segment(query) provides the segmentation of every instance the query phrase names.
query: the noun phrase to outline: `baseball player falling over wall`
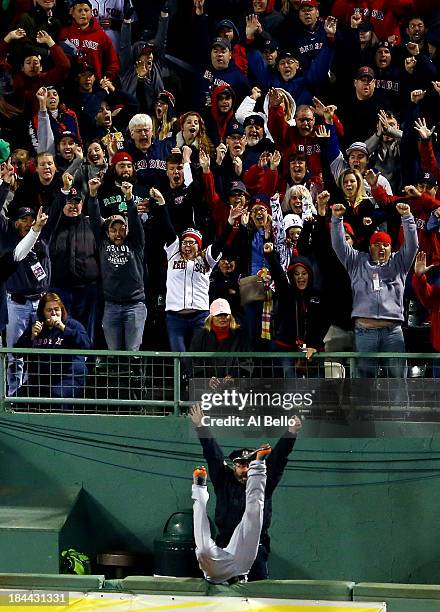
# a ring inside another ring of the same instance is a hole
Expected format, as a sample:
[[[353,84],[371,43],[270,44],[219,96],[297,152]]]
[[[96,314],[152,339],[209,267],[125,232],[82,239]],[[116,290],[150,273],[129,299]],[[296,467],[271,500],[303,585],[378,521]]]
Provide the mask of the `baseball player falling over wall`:
[[[250,461],[248,477],[246,484],[246,507],[243,517],[235,529],[229,543],[226,548],[219,547],[211,537],[210,525],[207,513],[207,504],[209,497],[207,486],[207,470],[203,467],[196,468],[193,473],[193,482],[192,491],[194,532],[197,560],[206,580],[215,584],[227,583],[232,584],[239,581],[246,581],[250,569],[257,555],[263,519],[264,500],[266,481],[266,465],[265,460],[271,451],[271,447],[266,443],[254,452],[254,459]]]

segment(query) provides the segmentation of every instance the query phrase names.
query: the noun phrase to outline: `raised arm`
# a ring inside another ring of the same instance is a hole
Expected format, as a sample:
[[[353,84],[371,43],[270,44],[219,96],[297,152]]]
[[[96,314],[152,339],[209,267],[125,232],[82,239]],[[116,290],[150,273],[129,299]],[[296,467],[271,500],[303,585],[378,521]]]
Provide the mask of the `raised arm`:
[[[402,223],[404,238],[403,243],[396,255],[396,262],[399,262],[405,272],[409,272],[418,250],[418,239],[416,225],[413,215],[411,213],[409,204],[403,203],[398,203],[396,208],[402,219]]]
[[[150,194],[151,198],[155,200],[158,206],[158,210],[160,215],[160,221],[157,226],[157,227],[165,241],[165,244],[168,246],[172,244],[176,241],[177,234],[169,216],[168,209],[164,198],[161,192],[157,189],[151,187]]]
[[[88,209],[90,221],[91,228],[97,243],[101,241],[101,230],[105,220],[101,217],[99,203],[97,196],[98,189],[101,184],[101,180],[97,177],[90,179],[88,183],[89,187],[89,192]]]
[[[208,464],[208,468],[211,480],[215,488],[221,484],[224,479],[225,464],[224,463],[224,455],[215,438],[214,438],[210,429],[202,424],[204,413],[200,404],[194,404],[190,409],[188,414],[194,425],[202,447],[204,457]]]
[[[288,461],[288,456],[292,451],[297,438],[298,433],[302,426],[300,419],[296,415],[290,418],[293,421],[285,435],[279,440],[273,449],[267,461],[267,473],[266,498],[272,496],[274,490],[279,483],[283,474]]]
[[[331,235],[331,240],[332,246],[338,258],[347,270],[349,272],[351,271],[358,257],[358,252],[349,245],[345,238],[343,222],[343,215],[345,211],[345,208],[343,204],[334,204],[332,208]]]
[[[37,153],[48,152],[55,156],[56,152],[55,141],[54,136],[50,122],[49,115],[46,104],[48,93],[46,87],[42,87],[35,93],[39,104],[37,138],[38,142]]]
[[[145,236],[140,215],[139,216],[138,210],[134,202],[132,191],[133,185],[129,182],[123,181],[121,184],[121,190],[127,205],[127,215],[130,238],[131,241],[135,241],[138,245],[143,246],[145,241]]]

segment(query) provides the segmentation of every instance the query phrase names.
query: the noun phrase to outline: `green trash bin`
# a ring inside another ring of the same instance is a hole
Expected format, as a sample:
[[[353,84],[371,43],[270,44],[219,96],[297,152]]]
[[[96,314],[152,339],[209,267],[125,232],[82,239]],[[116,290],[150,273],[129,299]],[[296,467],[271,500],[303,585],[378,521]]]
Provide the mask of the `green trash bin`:
[[[197,562],[195,554],[195,544],[193,534],[193,517],[192,510],[188,510],[173,513],[169,518],[165,525],[162,538],[154,540],[154,574],[164,576],[187,577],[199,577],[202,575]]]

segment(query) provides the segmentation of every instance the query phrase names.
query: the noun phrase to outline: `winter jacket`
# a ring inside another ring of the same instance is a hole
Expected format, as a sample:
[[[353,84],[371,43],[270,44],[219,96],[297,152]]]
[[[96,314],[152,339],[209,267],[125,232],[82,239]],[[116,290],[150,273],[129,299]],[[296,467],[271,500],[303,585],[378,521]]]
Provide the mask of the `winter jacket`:
[[[68,40],[74,45],[77,50],[77,60],[90,65],[95,69],[97,82],[99,82],[104,76],[113,81],[119,73],[120,67],[118,57],[114,48],[111,40],[99,24],[96,18],[92,17],[88,26],[83,30],[74,22],[69,26],[62,28],[59,35],[60,40]]]
[[[127,23],[123,21],[121,30],[120,49],[119,55],[121,64],[120,78],[123,91],[138,98],[141,112],[153,113],[154,104],[159,93],[164,89],[164,85],[162,76],[165,68],[165,54],[169,17],[159,17],[158,28],[154,42],[154,47],[153,64],[150,72],[146,78],[142,79],[138,78],[135,67],[135,62],[138,58],[141,50],[145,47],[145,43],[141,41],[131,44],[131,23]]]
[[[98,258],[98,252],[95,240],[90,224],[89,218],[81,214],[77,217],[67,217],[62,210],[56,220],[50,236],[50,254],[52,266],[52,286],[69,288],[80,287],[96,283],[100,276]]]
[[[125,149],[132,157],[137,179],[143,186],[154,187],[161,183],[165,178],[166,174],[166,159],[174,145],[174,138],[167,138],[162,140],[153,139],[151,145],[146,152],[143,152],[135,146],[133,141],[128,141]]]
[[[13,275],[9,277],[6,283],[7,291],[12,294],[18,294],[26,297],[39,295],[48,291],[51,284],[51,264],[49,254],[49,249],[47,241],[40,238],[35,244],[29,253],[18,265]]]
[[[272,278],[275,282],[277,301],[277,306],[275,318],[275,328],[274,343],[291,351],[301,351],[304,343],[308,347],[319,349],[323,344],[323,338],[328,328],[329,323],[326,311],[323,306],[322,299],[318,292],[313,289],[313,275],[311,263],[304,257],[298,256],[290,262],[302,265],[309,273],[308,285],[302,292],[293,286],[273,252],[267,257],[270,267]]]
[[[50,184],[46,185],[42,184],[36,172],[26,171],[23,179],[14,195],[13,199],[8,207],[8,216],[13,219],[19,207],[31,207],[36,214],[41,205],[46,213],[50,212],[51,206],[59,195],[62,184],[62,180],[60,174],[56,172],[53,179]]]
[[[259,85],[265,89],[272,87],[279,87],[284,89],[293,96],[297,106],[304,104],[312,104],[314,92],[328,81],[328,75],[333,57],[334,53],[333,47],[326,45],[321,49],[316,57],[312,62],[309,69],[304,76],[297,73],[295,77],[287,81],[282,78],[279,72],[275,72],[267,65],[261,52],[252,48],[248,51],[248,58],[249,68],[255,76]]]
[[[406,277],[411,267],[418,248],[417,232],[414,217],[409,214],[402,217],[405,240],[398,252],[392,253],[388,262],[382,265],[372,261],[369,254],[357,251],[348,245],[345,238],[342,218],[332,217],[331,230],[332,245],[339,259],[347,270],[351,278],[353,294],[353,306],[352,317],[362,317],[374,319],[385,319],[398,323],[402,323],[404,319],[403,297]],[[374,289],[379,282],[379,289]]]
[[[245,335],[241,328],[234,330],[229,330],[229,336],[220,342],[217,338],[215,333],[202,328],[195,333],[191,342],[190,349],[191,352],[240,352],[248,350]],[[202,366],[200,375],[204,378],[217,377],[221,379],[228,375],[236,379],[239,375],[239,363],[237,358],[217,358],[212,361],[212,367],[208,367]],[[197,377],[197,359],[193,359],[193,375]]]

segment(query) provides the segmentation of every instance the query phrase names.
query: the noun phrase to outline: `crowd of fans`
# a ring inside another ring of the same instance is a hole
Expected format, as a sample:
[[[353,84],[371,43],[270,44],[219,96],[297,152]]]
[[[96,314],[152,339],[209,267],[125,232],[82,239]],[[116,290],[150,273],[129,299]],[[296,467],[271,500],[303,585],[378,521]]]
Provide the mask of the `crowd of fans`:
[[[6,345],[147,350],[232,349],[294,351],[309,360],[317,350],[405,351],[402,325],[408,324],[408,304],[431,324],[431,345],[415,345],[415,349],[440,350],[440,200],[436,200],[440,170],[436,128],[440,123],[440,10],[432,0],[170,0],[6,0],[1,4],[0,75],[0,249],[3,256],[0,331],[6,330]],[[10,256],[31,229],[39,213],[38,238],[22,260]],[[10,355],[9,389],[12,394],[21,386],[22,373]],[[390,376],[405,376],[405,367],[394,361],[389,368]],[[365,362],[358,372],[374,377],[378,370]]]

